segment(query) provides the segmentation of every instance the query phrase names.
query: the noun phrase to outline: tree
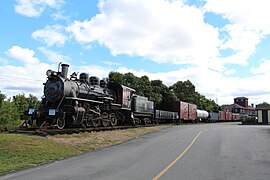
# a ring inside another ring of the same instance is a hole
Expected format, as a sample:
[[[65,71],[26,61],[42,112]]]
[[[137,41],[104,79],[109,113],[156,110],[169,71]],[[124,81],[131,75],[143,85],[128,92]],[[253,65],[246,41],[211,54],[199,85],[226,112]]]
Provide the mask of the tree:
[[[163,87],[164,89],[162,81],[158,80],[154,80],[150,82],[152,87],[152,91],[150,100],[154,101],[158,107],[161,103],[163,98],[162,92],[163,90],[164,92]]]
[[[177,99],[173,93],[166,85],[165,86],[161,80],[153,80],[151,81],[152,91],[152,100],[156,103],[156,107],[160,109],[162,109],[164,108],[166,103],[170,101],[175,100]]]
[[[17,109],[19,114],[23,114],[29,107],[28,99],[26,98],[24,94],[18,94],[20,95],[13,96],[13,100],[14,104]]]
[[[209,112],[211,111],[215,111],[215,112],[219,110],[219,106],[216,104],[214,100],[209,99],[208,100],[205,96],[201,95],[200,94],[199,103],[197,104],[199,109],[201,109],[205,110]]]
[[[123,84],[124,80],[123,78],[123,74],[122,74],[118,72],[113,72],[113,71],[109,73],[109,81],[115,82],[116,83]]]
[[[143,76],[140,78],[139,79],[136,90],[136,93],[139,95],[147,97],[151,97],[152,88],[151,83],[148,77],[144,75],[145,76]]]
[[[270,105],[270,104],[266,102],[261,102],[263,103],[258,104],[258,106],[261,105]]]
[[[124,74],[123,77],[124,85],[129,86],[127,87],[132,87],[133,89],[137,89],[139,78],[134,75],[134,74],[129,72],[129,73]]]
[[[174,84],[169,88],[172,89],[174,93],[179,100],[188,102],[197,104],[196,103],[196,98],[198,98],[198,94],[195,90],[195,86],[188,80],[186,81],[179,81]]]
[[[10,124],[15,121],[18,121],[20,118],[20,116],[14,103],[9,101],[4,101],[3,100],[2,105],[0,108],[0,125]],[[1,127],[0,130],[1,132]]]
[[[1,90],[0,93],[0,109],[4,100],[4,98],[5,100],[7,96],[5,94],[1,93]]]
[[[183,82],[181,81],[179,81],[171,86],[170,88],[174,93],[178,99],[179,100],[184,101],[195,104],[197,105],[198,109],[202,109],[208,111],[218,111],[219,107],[215,102],[215,101],[207,99],[205,96],[197,92],[195,86],[188,80]]]
[[[37,97],[32,95],[33,94],[29,94],[29,97],[27,99],[28,104],[28,108],[37,108],[40,104],[40,102]]]

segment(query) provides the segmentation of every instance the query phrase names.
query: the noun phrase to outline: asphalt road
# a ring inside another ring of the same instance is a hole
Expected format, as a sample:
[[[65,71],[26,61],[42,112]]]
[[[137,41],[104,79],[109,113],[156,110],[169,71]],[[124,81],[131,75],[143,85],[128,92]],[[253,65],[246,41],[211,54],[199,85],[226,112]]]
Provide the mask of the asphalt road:
[[[9,174],[4,176],[0,176],[0,179],[25,180],[40,179],[45,180],[63,180],[67,179],[76,180],[92,179],[127,180],[131,179],[146,180],[156,179],[165,180],[177,180],[181,179],[186,180],[222,180],[226,179],[231,180],[241,180],[270,179],[270,126],[244,126],[237,123],[219,123],[217,124],[183,125],[165,129],[158,132],[146,135],[127,142],[90,153],[41,166]]]

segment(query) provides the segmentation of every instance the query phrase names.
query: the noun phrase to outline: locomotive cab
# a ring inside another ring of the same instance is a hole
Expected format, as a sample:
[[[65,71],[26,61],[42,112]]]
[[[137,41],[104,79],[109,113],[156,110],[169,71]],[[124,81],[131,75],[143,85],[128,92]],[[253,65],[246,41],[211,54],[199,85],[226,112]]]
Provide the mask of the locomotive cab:
[[[126,86],[114,83],[110,83],[109,86],[109,88],[113,89],[113,90],[115,93],[115,103],[120,105],[121,109],[131,110],[131,98],[135,91],[135,90]]]

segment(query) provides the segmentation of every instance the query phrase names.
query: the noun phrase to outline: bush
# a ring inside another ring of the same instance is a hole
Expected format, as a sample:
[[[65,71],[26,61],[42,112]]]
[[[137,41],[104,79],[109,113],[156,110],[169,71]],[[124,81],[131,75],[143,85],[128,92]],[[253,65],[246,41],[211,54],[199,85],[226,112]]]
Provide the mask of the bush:
[[[9,122],[11,121],[15,121],[20,120],[20,115],[17,110],[17,109],[14,104],[14,103],[8,101],[4,101],[3,103],[2,101],[2,105],[0,109],[0,124],[4,124]]]
[[[40,102],[36,97],[30,94],[28,98],[26,98],[24,94],[20,94],[15,96],[13,96],[12,101],[10,99],[5,101],[3,100],[5,100],[7,96],[0,91],[0,132],[5,131],[16,128],[18,128],[23,122],[21,117],[23,117],[25,111],[29,108],[36,108],[39,106]]]
[[[9,129],[13,128],[18,127],[18,125],[22,123],[20,120],[20,115],[17,110],[13,102],[7,101],[3,101],[0,108],[0,132],[9,130]]]
[[[258,121],[256,117],[254,116],[242,116],[241,115],[240,120],[242,123],[243,124],[258,124]]]

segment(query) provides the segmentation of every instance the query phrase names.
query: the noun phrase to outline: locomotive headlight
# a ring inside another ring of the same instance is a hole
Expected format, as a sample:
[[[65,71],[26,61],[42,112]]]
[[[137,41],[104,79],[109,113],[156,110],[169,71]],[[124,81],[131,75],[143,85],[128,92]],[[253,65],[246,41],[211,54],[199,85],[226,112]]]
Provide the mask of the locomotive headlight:
[[[46,73],[46,74],[49,78],[52,74],[52,70],[48,70]]]

